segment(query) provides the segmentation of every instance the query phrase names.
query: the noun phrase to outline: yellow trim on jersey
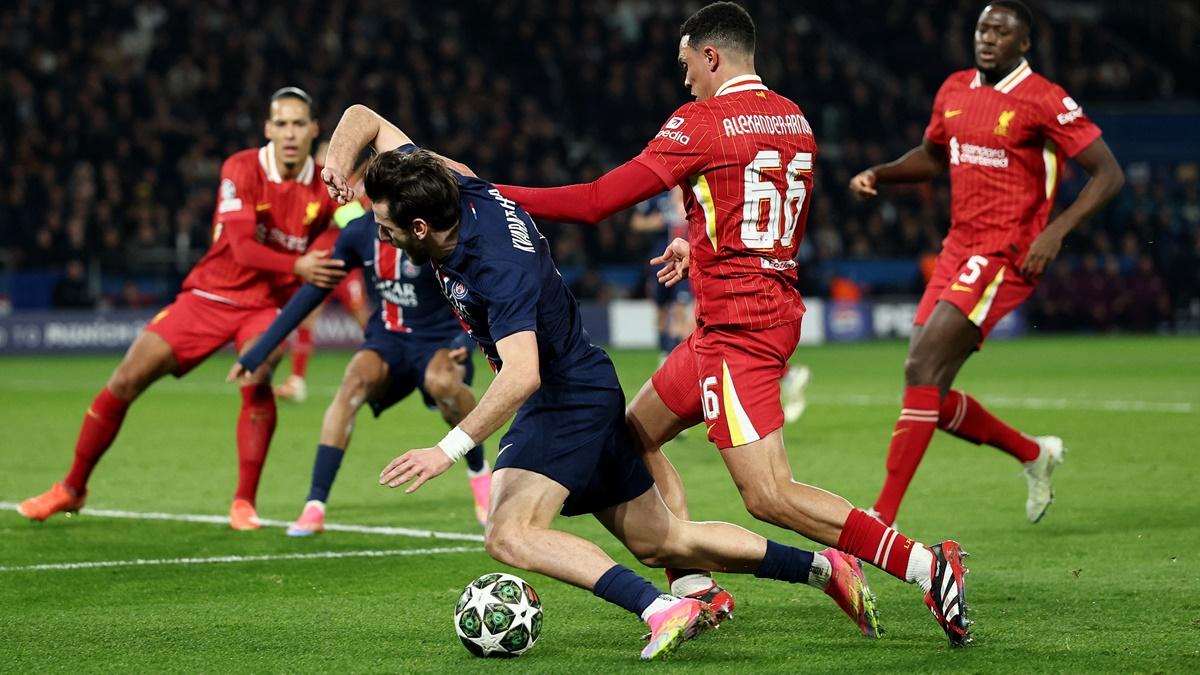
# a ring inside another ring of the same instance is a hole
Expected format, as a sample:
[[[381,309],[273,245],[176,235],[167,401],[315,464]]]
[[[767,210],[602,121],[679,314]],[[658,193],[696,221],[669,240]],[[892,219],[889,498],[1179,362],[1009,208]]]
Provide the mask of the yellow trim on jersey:
[[[760,436],[753,426],[751,421],[740,403],[727,363],[722,361],[722,384],[724,409],[724,414],[730,433],[731,442],[734,447],[743,445],[759,440]]]
[[[994,279],[988,285],[978,302],[969,314],[968,319],[977,326],[981,326],[983,321],[985,320],[1004,277],[1005,267],[1002,266],[999,270]]]
[[[697,176],[692,188],[697,200],[703,211],[705,218],[707,235],[713,247],[714,251],[718,251],[718,245],[716,213],[709,185],[703,174]]]
[[[1044,145],[1043,152],[1043,157],[1045,168],[1045,195],[1047,200],[1051,198],[1057,185],[1058,175],[1056,145],[1052,140],[1047,139]]]

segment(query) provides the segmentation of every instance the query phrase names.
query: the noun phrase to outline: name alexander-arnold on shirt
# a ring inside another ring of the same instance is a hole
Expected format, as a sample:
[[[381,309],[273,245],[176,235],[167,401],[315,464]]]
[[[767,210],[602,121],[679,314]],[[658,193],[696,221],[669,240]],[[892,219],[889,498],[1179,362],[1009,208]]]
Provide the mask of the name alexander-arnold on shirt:
[[[727,137],[749,134],[786,135],[786,134],[811,136],[813,132],[807,120],[802,114],[782,115],[768,115],[751,114],[727,117],[722,120],[723,131]]]

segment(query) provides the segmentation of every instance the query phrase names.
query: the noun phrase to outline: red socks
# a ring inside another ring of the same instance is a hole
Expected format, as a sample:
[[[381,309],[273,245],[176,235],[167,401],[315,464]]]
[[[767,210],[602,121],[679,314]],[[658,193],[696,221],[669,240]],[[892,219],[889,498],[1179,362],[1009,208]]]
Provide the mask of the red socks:
[[[86,413],[77,441],[73,463],[63,483],[77,495],[85,494],[87,481],[100,458],[111,445],[121,426],[130,403],[116,397],[106,386],[93,401]]]
[[[938,424],[940,391],[937,386],[910,386],[905,388],[901,414],[894,428],[890,443],[886,467],[887,473],[883,488],[873,507],[885,523],[893,523],[901,501],[930,442]]]
[[[314,342],[311,328],[302,326],[296,329],[295,338],[291,351],[292,375],[301,378],[306,378],[308,361],[313,350]]]
[[[1009,426],[984,409],[972,396],[952,389],[942,403],[938,423],[938,427],[958,437],[976,444],[986,444],[997,448],[1024,462],[1035,460],[1039,456],[1040,450],[1037,442]]]
[[[907,569],[914,542],[890,527],[884,525],[860,509],[853,509],[847,518],[840,533],[837,548],[842,551],[870,563],[903,581],[907,581]]]
[[[269,446],[276,424],[276,405],[270,384],[241,386],[241,393],[243,402],[237,426],[238,466],[238,484],[235,498],[244,499],[254,503],[259,481]]]

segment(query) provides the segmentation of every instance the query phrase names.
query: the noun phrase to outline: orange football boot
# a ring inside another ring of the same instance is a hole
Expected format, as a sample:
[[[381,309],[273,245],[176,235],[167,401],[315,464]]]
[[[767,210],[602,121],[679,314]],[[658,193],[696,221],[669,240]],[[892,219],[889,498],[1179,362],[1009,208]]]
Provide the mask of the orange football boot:
[[[250,501],[243,499],[235,499],[231,507],[229,514],[230,524],[232,529],[242,531],[255,530],[261,528],[261,523],[258,517],[254,506]]]
[[[84,505],[87,491],[79,495],[74,494],[62,482],[54,484],[48,491],[39,495],[22,501],[18,507],[18,513],[35,521],[44,521],[55,513],[64,512],[70,514],[78,512]]]

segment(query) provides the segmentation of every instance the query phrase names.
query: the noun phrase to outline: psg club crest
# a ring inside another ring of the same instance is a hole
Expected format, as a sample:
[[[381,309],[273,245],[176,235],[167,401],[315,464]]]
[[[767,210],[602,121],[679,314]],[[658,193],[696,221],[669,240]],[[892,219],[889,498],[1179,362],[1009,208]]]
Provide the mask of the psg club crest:
[[[415,265],[405,258],[402,269],[402,273],[405,277],[412,278],[419,276],[420,272],[420,267]]]

